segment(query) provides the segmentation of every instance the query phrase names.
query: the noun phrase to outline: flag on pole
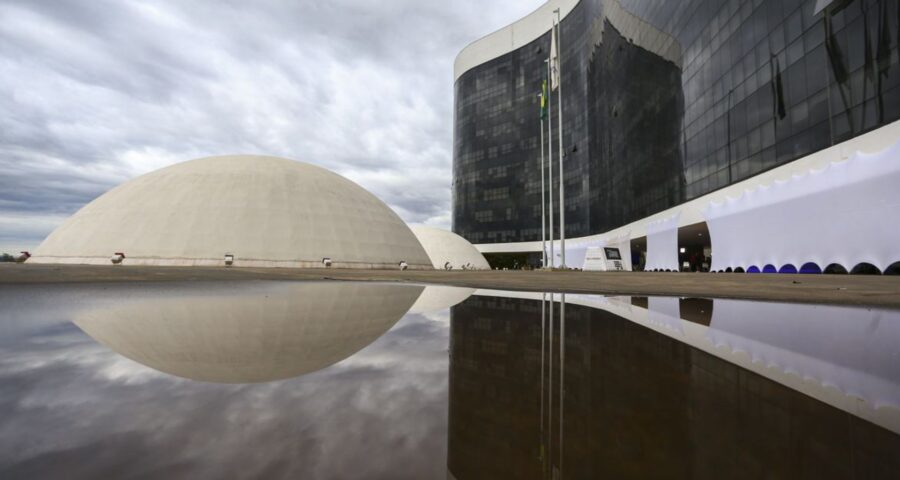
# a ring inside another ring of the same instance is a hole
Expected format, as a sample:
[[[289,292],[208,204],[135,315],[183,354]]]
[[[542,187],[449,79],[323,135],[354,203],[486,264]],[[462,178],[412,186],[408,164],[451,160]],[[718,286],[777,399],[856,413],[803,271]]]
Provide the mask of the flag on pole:
[[[544,70],[542,77],[542,88],[540,96],[540,119],[543,120],[548,117],[548,89],[547,80],[546,69],[542,69]]]
[[[557,48],[557,30],[558,26],[554,20],[554,24],[551,30],[550,64],[551,68],[550,89],[555,91],[558,87],[560,82],[559,74],[560,70],[559,65],[559,58]]]

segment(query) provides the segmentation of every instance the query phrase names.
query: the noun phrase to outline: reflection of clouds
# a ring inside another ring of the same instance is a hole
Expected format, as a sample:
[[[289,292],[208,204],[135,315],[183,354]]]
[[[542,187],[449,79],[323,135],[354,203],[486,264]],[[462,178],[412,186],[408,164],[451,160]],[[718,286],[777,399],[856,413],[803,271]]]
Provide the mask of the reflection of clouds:
[[[445,466],[448,325],[422,316],[409,314],[389,332],[347,360],[320,371],[286,381],[247,385],[221,385],[195,382],[159,373],[123,358],[89,339],[71,324],[41,330],[0,345],[0,407],[5,414],[0,420],[0,478],[54,478],[64,472],[66,478],[109,478],[131,473],[158,477],[263,478],[426,478],[442,476]]]
[[[449,334],[449,312],[445,312],[445,318],[436,320],[425,315],[409,314],[390,331],[391,335],[383,337],[377,342],[366,349],[367,355],[363,358],[353,356],[341,362],[338,366],[352,366],[364,361],[365,365],[394,368],[419,362],[418,369],[441,368],[446,366],[439,360],[446,360]]]
[[[119,380],[130,383],[141,383],[150,378],[157,378],[166,374],[146,368],[99,345],[74,327],[70,331],[55,333],[56,337],[40,343],[32,342],[27,350],[10,357],[0,358],[0,371],[9,374],[29,374],[62,365],[66,365],[91,370],[94,377],[107,380]]]

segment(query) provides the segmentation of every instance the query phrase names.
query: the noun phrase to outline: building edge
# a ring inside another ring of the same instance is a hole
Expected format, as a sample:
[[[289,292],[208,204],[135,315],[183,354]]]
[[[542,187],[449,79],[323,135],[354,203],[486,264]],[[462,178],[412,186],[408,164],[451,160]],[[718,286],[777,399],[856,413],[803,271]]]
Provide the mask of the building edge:
[[[549,0],[524,17],[487,35],[475,40],[462,49],[454,61],[454,82],[471,69],[477,66],[523,47],[544,35],[551,29],[550,21],[553,10],[559,8],[562,19],[571,13],[581,0]]]

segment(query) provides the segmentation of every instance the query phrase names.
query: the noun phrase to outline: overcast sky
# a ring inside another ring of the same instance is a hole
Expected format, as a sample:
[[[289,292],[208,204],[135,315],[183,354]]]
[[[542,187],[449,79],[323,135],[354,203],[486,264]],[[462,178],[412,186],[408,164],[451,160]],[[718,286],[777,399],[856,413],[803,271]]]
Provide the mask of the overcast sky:
[[[431,0],[225,1],[85,1],[0,0],[0,251],[33,250],[52,229],[86,203],[121,182],[167,165],[209,155],[240,153],[270,154],[322,165],[352,179],[380,197],[409,222],[449,227],[452,141],[453,59],[467,43],[515,20],[538,7],[544,0],[446,1]]]

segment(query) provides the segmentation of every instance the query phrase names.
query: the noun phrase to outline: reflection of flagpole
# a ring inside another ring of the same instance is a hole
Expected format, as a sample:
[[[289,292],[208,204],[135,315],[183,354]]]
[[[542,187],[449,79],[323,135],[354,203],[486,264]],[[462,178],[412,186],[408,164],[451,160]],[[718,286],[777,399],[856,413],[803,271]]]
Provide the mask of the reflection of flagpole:
[[[563,163],[564,159],[563,150],[563,140],[562,107],[561,80],[562,76],[561,67],[561,15],[559,9],[555,9],[556,18],[555,25],[556,33],[555,37],[556,41],[556,73],[558,81],[557,84],[558,114],[558,133],[559,139],[558,143],[559,155],[559,193],[560,247],[561,257],[560,268],[566,268],[565,247],[564,178],[564,174]]]
[[[540,376],[541,380],[540,395],[540,456],[542,468],[542,477],[544,471],[545,465],[544,442],[545,438],[544,431],[544,388],[545,336],[546,319],[545,315],[546,309],[546,293],[542,294],[541,340],[541,371]]]
[[[563,454],[564,412],[564,380],[565,358],[565,294],[561,294],[560,315],[560,369],[559,392],[560,397],[559,406],[559,458],[560,456],[559,465],[560,478],[563,478]]]
[[[553,202],[553,177],[552,173],[553,155],[552,147],[553,143],[552,138],[552,94],[548,88],[547,106],[548,108],[548,144],[549,188],[549,220],[550,264],[550,268],[555,267],[554,242],[554,225]],[[550,62],[548,58],[545,62],[547,63],[548,79],[552,75]]]
[[[549,366],[549,376],[548,381],[549,385],[548,390],[548,437],[551,435],[552,428],[552,409],[553,397],[552,393],[553,379],[553,330],[554,308],[554,294],[550,293],[549,313],[549,351]],[[549,462],[548,462],[551,473],[552,473],[552,438],[548,438],[547,446],[548,456]]]

